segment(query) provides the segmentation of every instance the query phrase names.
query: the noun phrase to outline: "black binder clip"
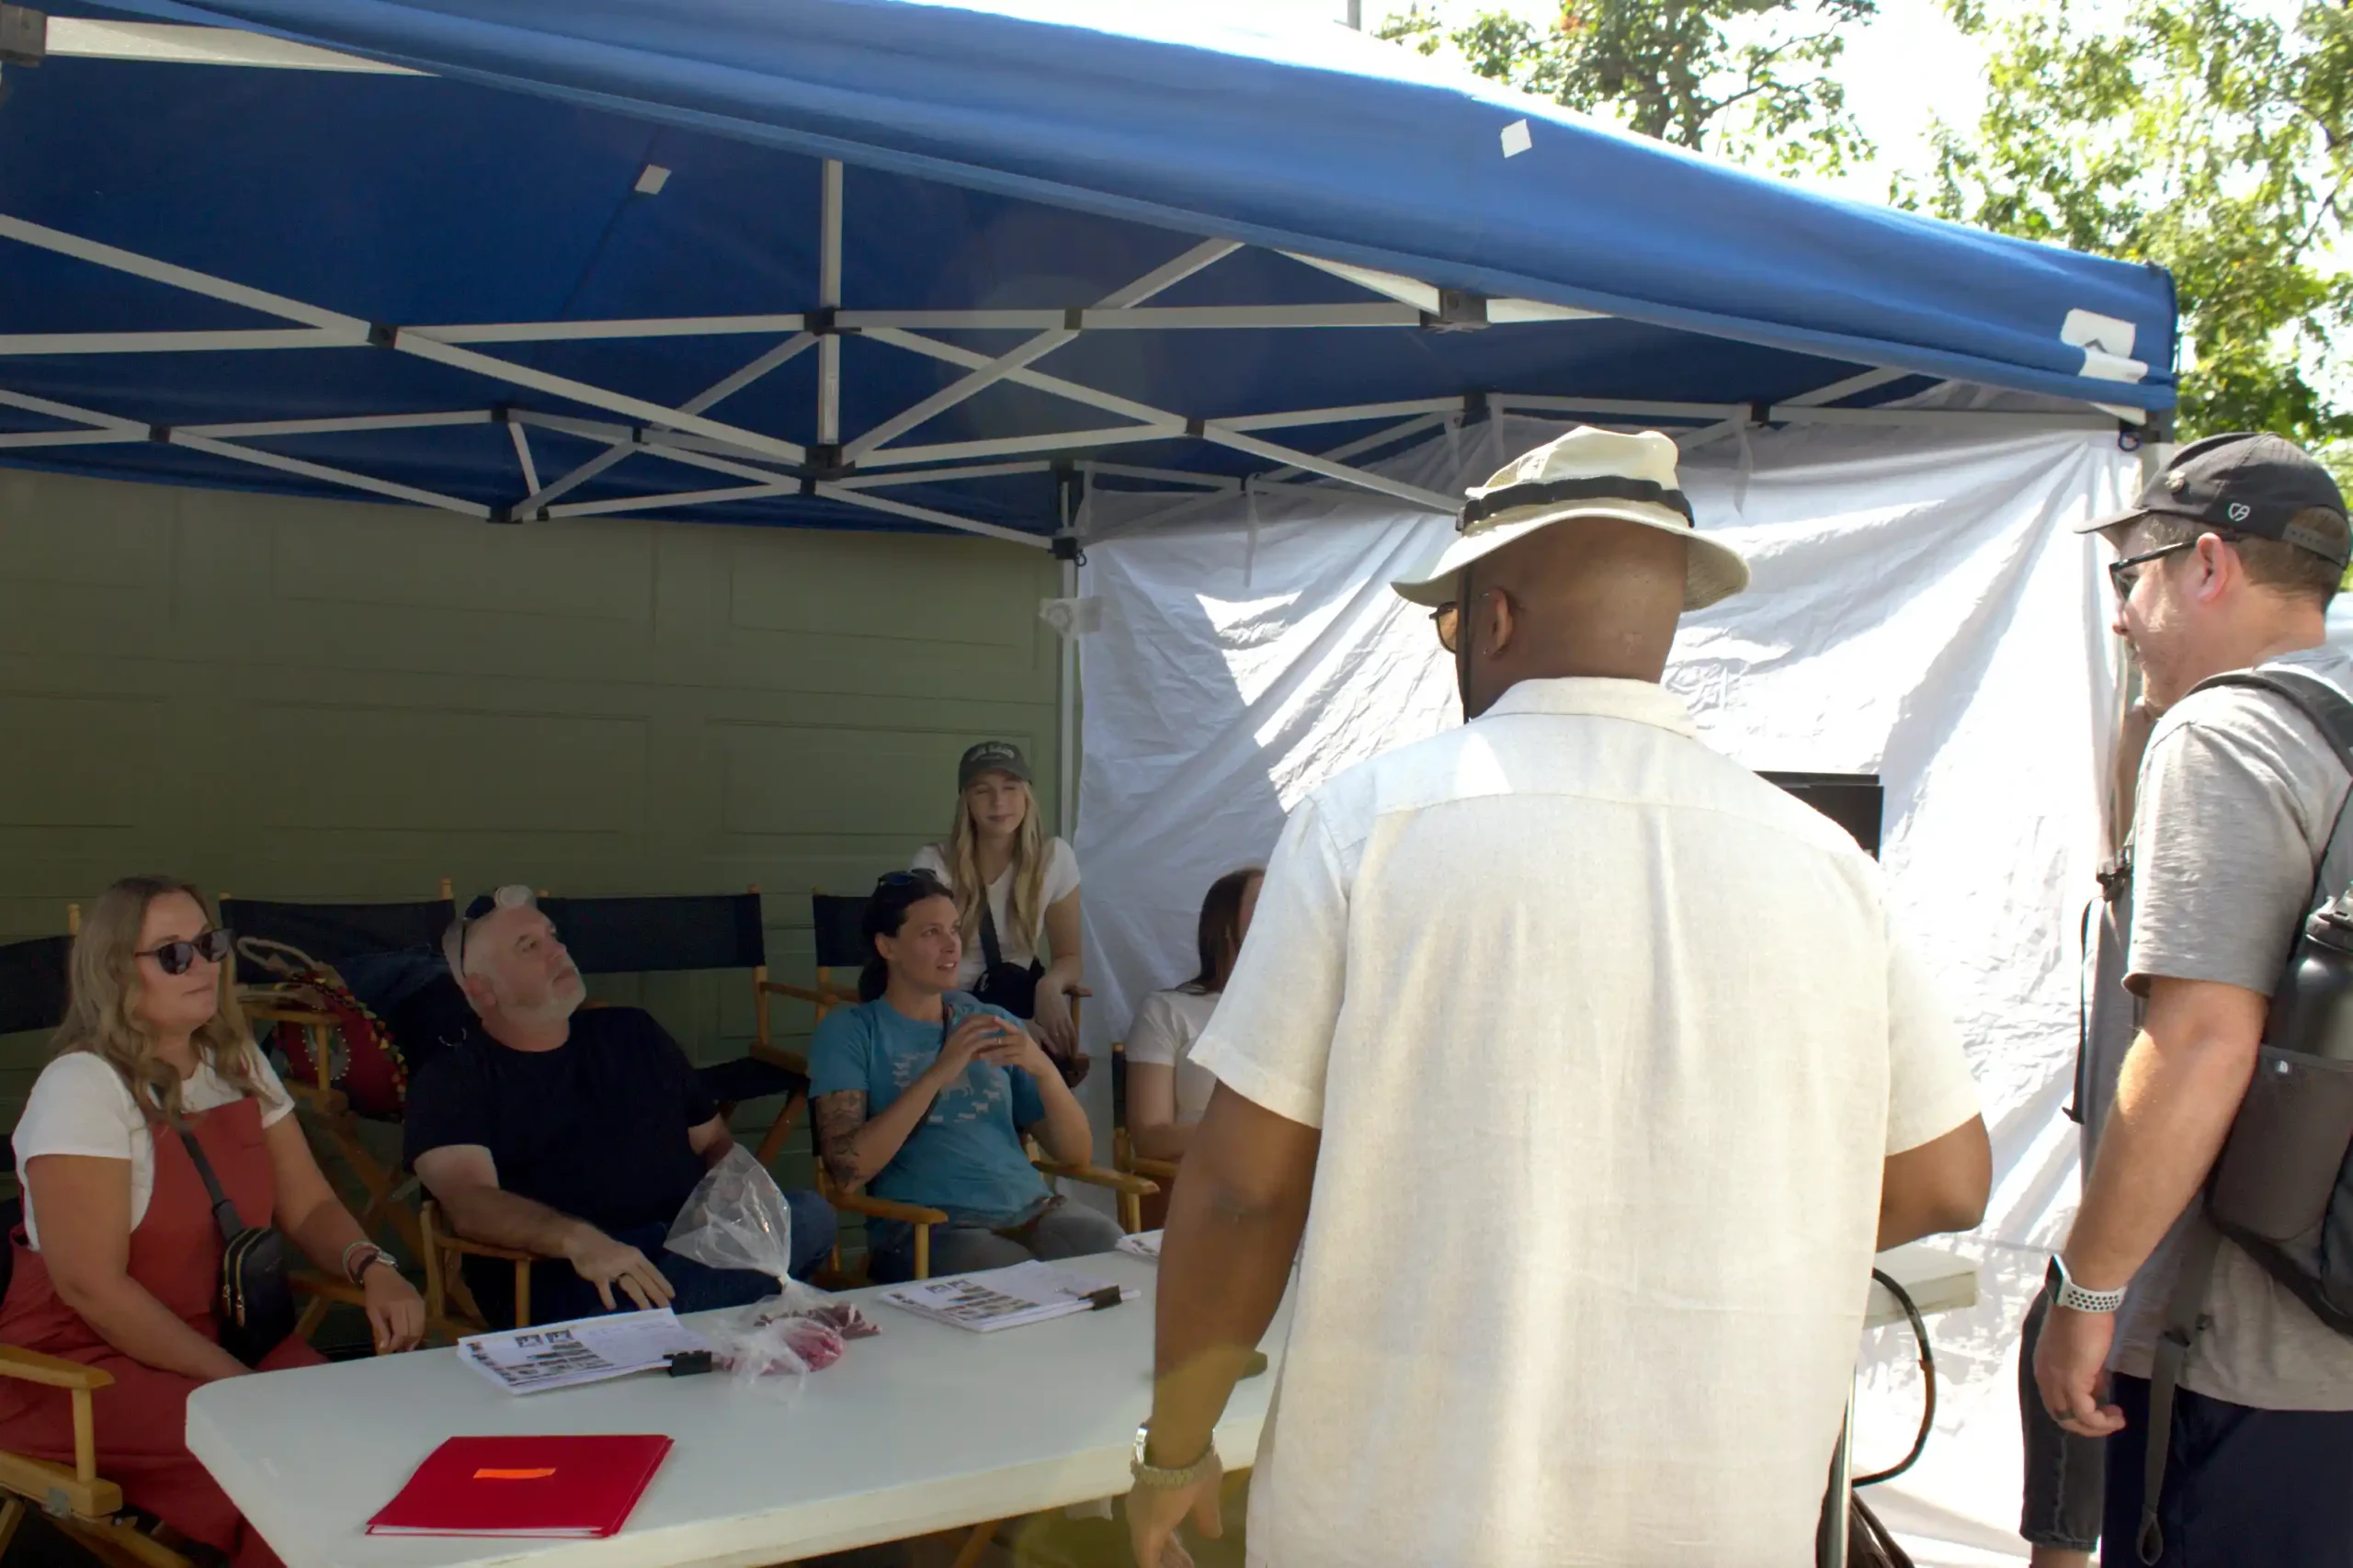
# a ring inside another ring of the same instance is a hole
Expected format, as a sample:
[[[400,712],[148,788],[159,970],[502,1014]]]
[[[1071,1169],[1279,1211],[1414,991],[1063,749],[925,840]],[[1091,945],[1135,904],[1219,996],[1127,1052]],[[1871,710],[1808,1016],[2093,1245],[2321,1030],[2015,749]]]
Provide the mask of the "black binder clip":
[[[708,1349],[665,1353],[666,1376],[676,1378],[710,1373],[714,1369],[712,1352]]]
[[[1090,1304],[1090,1311],[1101,1311],[1120,1305],[1123,1299],[1121,1289],[1114,1284],[1090,1293],[1085,1298]]]

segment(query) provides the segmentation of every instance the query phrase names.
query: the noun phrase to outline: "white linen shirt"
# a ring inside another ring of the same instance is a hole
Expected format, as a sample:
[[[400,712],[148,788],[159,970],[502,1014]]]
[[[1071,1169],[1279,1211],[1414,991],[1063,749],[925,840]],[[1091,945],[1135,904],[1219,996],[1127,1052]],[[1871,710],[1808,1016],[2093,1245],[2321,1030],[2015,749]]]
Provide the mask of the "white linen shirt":
[[[1520,683],[1475,722],[1350,768],[1301,803],[1272,858],[1243,956],[1193,1059],[1260,1107],[1323,1131],[1289,1344],[1253,1486],[1248,1559],[1278,1567],[1780,1568],[1808,1560],[1867,1304],[1883,1158],[1950,1131],[1978,1113],[1978,1097],[1949,1019],[1886,926],[1878,869],[1839,827],[1700,744],[1680,699],[1647,682],[1577,679]]]

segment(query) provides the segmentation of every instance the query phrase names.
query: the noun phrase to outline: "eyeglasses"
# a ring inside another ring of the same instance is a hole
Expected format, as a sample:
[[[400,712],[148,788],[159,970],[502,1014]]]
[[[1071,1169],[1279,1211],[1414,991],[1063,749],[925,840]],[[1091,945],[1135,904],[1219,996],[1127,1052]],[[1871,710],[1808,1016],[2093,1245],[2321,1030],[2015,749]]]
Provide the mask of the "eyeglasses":
[[[945,893],[948,890],[938,877],[926,870],[906,870],[885,873],[876,881],[875,890],[878,893],[887,889],[912,887],[926,890],[935,893]]]
[[[449,959],[453,971],[460,976],[464,973],[465,944],[471,926],[498,908],[522,907],[533,903],[531,889],[524,884],[506,884],[496,888],[492,893],[478,896],[456,923],[454,937],[449,942]]]
[[[134,957],[153,958],[165,975],[177,976],[187,973],[199,957],[215,964],[222,963],[230,957],[233,944],[233,932],[224,928],[213,928],[200,933],[194,940],[180,939],[161,944],[157,948],[134,953]]]
[[[1458,601],[1446,601],[1430,612],[1430,619],[1442,648],[1450,654],[1458,651],[1460,622],[1460,606]]]
[[[2194,548],[2196,541],[2182,541],[2137,555],[2110,562],[2107,569],[2115,593],[2120,602],[2129,598],[2140,576],[2139,568],[2149,562],[2182,551]]]

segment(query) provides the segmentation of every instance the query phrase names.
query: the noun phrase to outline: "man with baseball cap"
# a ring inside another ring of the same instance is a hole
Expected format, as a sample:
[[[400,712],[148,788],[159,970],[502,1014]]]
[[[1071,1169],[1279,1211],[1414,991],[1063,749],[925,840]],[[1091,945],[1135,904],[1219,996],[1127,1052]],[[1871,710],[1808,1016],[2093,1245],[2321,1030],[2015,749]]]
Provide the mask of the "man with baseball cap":
[[[1659,685],[1679,617],[1747,585],[1741,557],[1694,528],[1668,437],[1581,428],[1524,456],[1472,494],[1454,541],[1397,593],[1432,610],[1471,722],[1344,772],[1296,807],[1267,873],[1250,937],[1194,1058],[1220,1080],[1174,1192],[1159,1275],[1156,1394],[1133,1455],[1131,1528],[1146,1568],[1185,1561],[1179,1521],[1217,1533],[1216,1419],[1299,1263],[1292,1330],[1252,1488],[1250,1560],[1296,1568],[1782,1565],[1808,1560],[1839,1430],[1875,1247],[1976,1222],[1991,1165],[1976,1094],[1950,1022],[1890,932],[1876,868],[1842,830],[1702,744],[1681,701]]]
[[[2085,1439],[2105,1439],[2104,1562],[2353,1566],[2353,1346],[2198,1213],[2198,1199],[2252,1077],[2273,993],[2320,881],[2333,897],[2348,844],[2330,854],[2348,792],[2347,767],[2298,703],[2269,689],[2200,683],[2250,667],[2353,692],[2353,658],[2325,643],[2325,612],[2348,564],[2346,505],[2325,468],[2274,435],[2229,434],[2187,445],[2125,514],[2089,524],[2114,546],[2115,628],[2138,655],[2147,704],[2160,714],[2141,761],[2124,858],[2103,876],[2110,982],[2093,994],[2077,1096],[2087,1176],[2081,1207],[2038,1311],[2028,1427],[2028,1532],[2041,1562],[2082,1562],[2100,1505]],[[2072,1450],[2044,1420],[2076,1437]]]

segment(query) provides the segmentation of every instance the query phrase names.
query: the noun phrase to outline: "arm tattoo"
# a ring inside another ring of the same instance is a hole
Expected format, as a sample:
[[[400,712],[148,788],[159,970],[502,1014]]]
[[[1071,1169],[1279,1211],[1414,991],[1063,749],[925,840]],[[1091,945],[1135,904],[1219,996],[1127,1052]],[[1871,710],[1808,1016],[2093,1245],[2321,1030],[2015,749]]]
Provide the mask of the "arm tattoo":
[[[848,1090],[820,1095],[813,1102],[813,1127],[817,1152],[832,1179],[846,1188],[853,1188],[860,1185],[854,1147],[855,1135],[867,1120],[868,1096],[865,1091]]]

